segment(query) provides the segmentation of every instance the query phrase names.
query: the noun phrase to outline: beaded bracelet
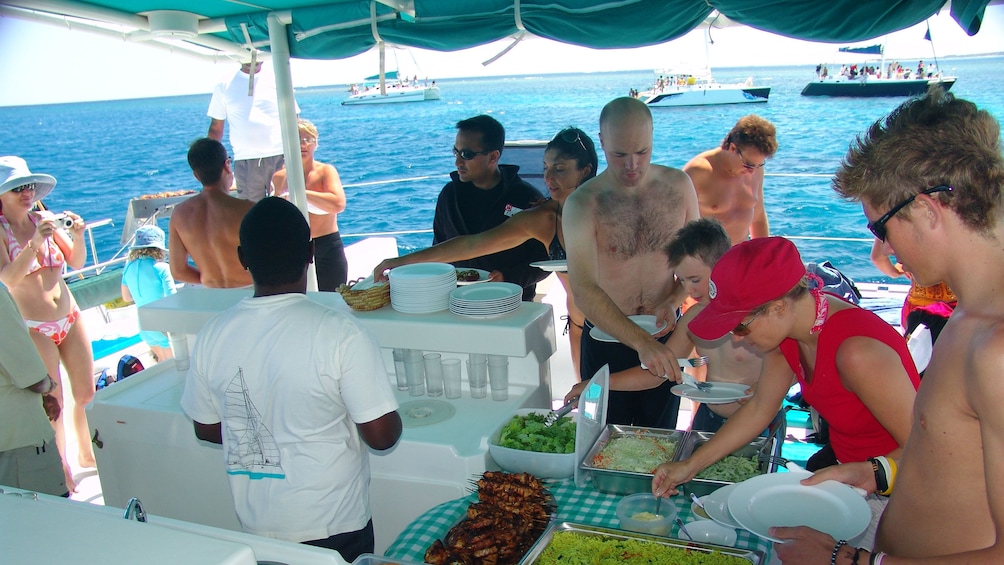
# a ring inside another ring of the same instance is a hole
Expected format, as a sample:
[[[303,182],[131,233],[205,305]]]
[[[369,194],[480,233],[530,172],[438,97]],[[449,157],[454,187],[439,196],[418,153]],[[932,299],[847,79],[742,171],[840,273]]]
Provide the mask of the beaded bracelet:
[[[858,561],[862,551],[863,551],[863,548],[857,547],[859,548],[856,548],[852,558],[852,565],[859,565]]]
[[[842,540],[837,541],[831,553],[830,565],[836,565],[836,561],[838,553],[840,548],[847,544],[847,540],[840,539]]]

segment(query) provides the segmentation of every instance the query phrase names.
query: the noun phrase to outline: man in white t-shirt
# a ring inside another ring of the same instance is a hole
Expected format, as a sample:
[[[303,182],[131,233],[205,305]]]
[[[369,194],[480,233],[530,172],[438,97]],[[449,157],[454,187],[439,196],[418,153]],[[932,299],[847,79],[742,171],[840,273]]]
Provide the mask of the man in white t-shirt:
[[[368,447],[381,451],[395,446],[403,426],[377,342],[351,315],[325,307],[306,298],[307,268],[312,259],[313,247],[307,222],[293,203],[271,196],[253,206],[241,223],[238,253],[241,263],[250,270],[256,293],[210,320],[197,337],[181,404],[194,423],[197,438],[222,444],[226,469],[238,517],[245,532],[334,549],[348,562],[375,549],[369,498]]]
[[[284,157],[275,78],[270,65],[263,65],[258,53],[249,53],[242,61],[241,69],[232,77],[215,86],[207,113],[211,120],[207,137],[223,142],[224,124],[229,121],[229,141],[233,152],[235,181],[239,198],[251,200],[256,202],[269,195],[272,176],[284,166]]]

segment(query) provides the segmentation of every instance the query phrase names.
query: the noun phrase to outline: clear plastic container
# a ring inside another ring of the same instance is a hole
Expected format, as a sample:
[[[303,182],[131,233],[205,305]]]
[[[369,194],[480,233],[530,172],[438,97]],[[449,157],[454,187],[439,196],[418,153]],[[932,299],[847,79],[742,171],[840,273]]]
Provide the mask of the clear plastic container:
[[[677,509],[673,500],[664,498],[658,508],[658,513],[656,513],[657,499],[650,493],[639,493],[626,496],[619,502],[616,508],[616,513],[623,529],[636,532],[662,536],[670,536],[677,513]]]

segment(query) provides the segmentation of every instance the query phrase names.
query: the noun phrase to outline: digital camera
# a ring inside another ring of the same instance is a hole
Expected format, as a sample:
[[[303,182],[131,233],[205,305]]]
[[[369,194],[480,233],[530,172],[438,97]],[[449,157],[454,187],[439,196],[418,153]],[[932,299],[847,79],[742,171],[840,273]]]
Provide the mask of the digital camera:
[[[69,229],[74,225],[74,220],[70,217],[65,213],[55,214],[50,217],[45,219],[53,221],[57,226],[65,229]]]

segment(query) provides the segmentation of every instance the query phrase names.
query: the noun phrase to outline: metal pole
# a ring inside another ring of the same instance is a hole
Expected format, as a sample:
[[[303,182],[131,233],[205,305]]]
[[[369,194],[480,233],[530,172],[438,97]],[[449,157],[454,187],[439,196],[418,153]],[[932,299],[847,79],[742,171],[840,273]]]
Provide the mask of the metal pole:
[[[275,74],[286,169],[290,199],[309,222],[309,215],[307,209],[305,182],[300,150],[296,108],[289,61],[290,55],[286,26],[276,14],[271,14],[267,17],[273,68]],[[307,291],[317,291],[317,282],[314,264],[308,265],[308,278]]]

